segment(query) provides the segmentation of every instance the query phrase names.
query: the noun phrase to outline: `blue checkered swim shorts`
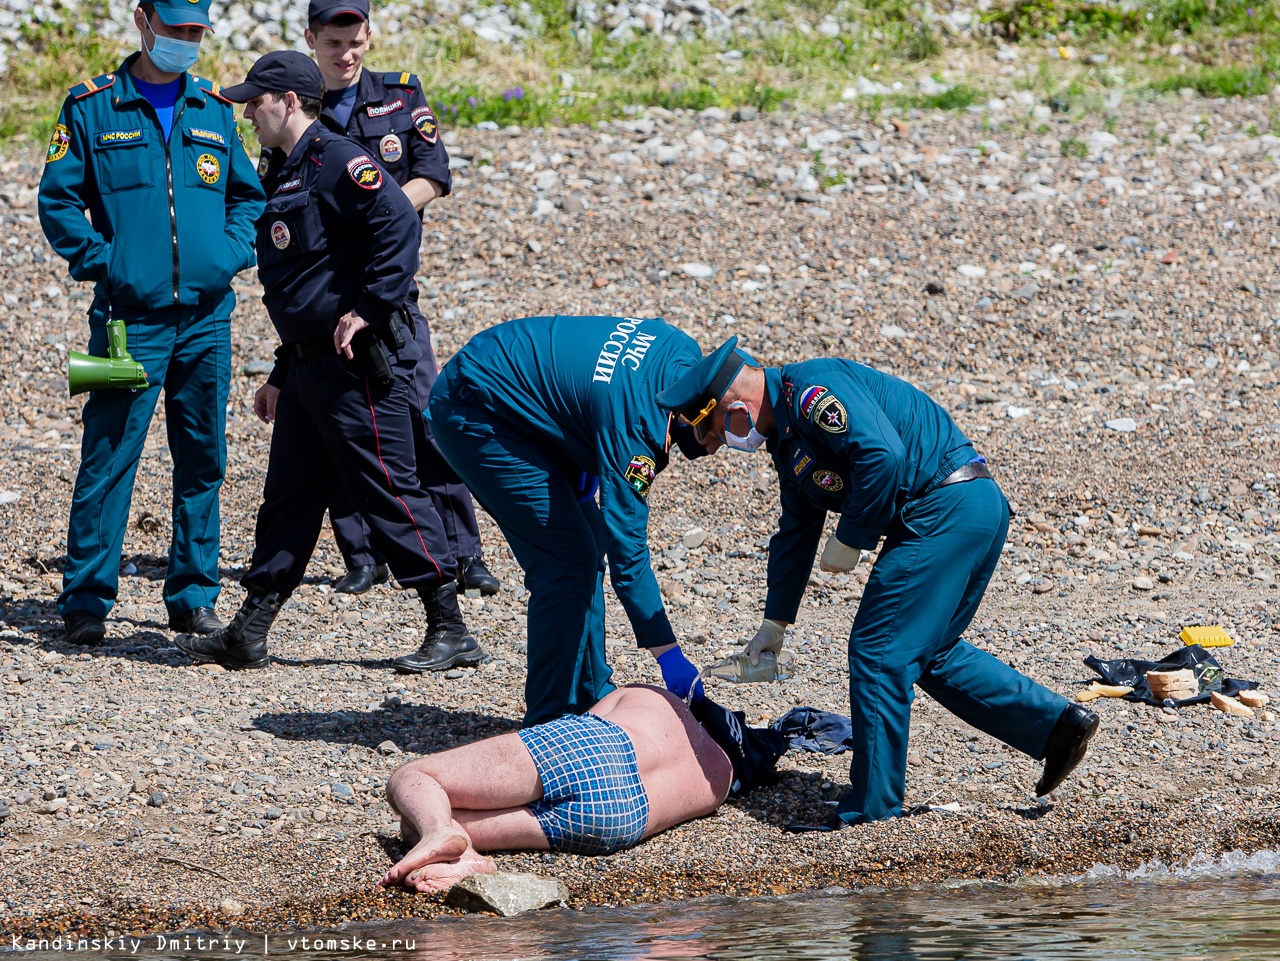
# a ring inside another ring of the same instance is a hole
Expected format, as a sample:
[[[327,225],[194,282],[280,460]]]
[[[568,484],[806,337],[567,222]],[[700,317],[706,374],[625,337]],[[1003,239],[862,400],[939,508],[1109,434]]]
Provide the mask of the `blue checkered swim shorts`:
[[[545,797],[529,805],[553,850],[586,855],[608,854],[633,846],[643,838],[649,815],[649,800],[640,778],[635,748],[625,730],[598,715],[588,713],[578,716],[567,716],[518,732],[537,768]]]

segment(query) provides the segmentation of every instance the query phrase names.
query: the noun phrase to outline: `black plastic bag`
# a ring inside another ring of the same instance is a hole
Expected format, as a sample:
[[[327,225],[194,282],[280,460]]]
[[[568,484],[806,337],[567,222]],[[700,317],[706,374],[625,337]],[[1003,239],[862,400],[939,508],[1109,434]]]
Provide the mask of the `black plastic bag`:
[[[1240,691],[1258,688],[1258,682],[1228,677],[1215,658],[1199,645],[1191,645],[1182,647],[1158,661],[1125,658],[1106,661],[1090,656],[1085,659],[1085,664],[1098,674],[1105,684],[1134,687],[1123,699],[1159,706],[1179,707],[1209,701],[1211,693],[1218,692],[1225,696],[1236,696]],[[1155,670],[1166,671],[1191,668],[1198,683],[1199,693],[1194,697],[1178,700],[1171,699],[1159,700],[1154,697],[1145,677],[1146,672]]]

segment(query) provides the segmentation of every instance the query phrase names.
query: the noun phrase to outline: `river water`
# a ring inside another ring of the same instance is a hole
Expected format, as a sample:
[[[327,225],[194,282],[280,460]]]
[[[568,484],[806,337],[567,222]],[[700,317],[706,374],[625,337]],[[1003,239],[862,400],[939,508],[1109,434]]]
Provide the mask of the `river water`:
[[[298,961],[344,958],[444,961],[628,961],[635,959],[714,959],[726,961],[1123,961],[1148,958],[1163,961],[1280,959],[1280,852],[1261,852],[1250,855],[1229,854],[1218,860],[1198,859],[1172,869],[1155,863],[1131,872],[1099,867],[1081,877],[1031,880],[1007,885],[956,884],[922,890],[825,892],[801,897],[741,900],[718,898],[616,909],[554,910],[512,919],[470,917],[366,926],[303,935],[273,934],[265,942],[270,957]],[[238,956],[223,945],[158,950],[155,937],[143,940],[139,951],[19,952],[25,961],[45,961],[54,957],[133,958],[214,961]],[[245,934],[239,958],[264,956],[264,936]]]

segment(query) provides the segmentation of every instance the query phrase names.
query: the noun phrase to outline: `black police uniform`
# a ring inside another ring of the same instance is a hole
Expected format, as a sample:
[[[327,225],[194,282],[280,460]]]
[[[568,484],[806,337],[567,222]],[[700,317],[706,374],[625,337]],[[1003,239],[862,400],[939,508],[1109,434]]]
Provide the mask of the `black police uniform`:
[[[402,188],[408,181],[425,177],[440,184],[445,196],[452,190],[449,158],[435,118],[415,74],[405,73],[380,73],[362,69],[350,115],[344,127],[328,109],[321,115],[329,126],[361,144]],[[432,443],[418,465],[420,476],[440,515],[450,546],[461,567],[481,556],[480,537],[472,500],[467,488]],[[336,540],[348,568],[373,567],[384,562],[372,544],[368,523],[341,491],[330,508],[330,518]],[[413,318],[415,338],[422,353],[414,376],[419,409],[424,411],[438,372],[428,323],[418,308],[419,291],[415,282],[406,306]],[[285,160],[278,149],[264,152],[259,168],[265,181],[273,177]],[[486,570],[476,585],[492,594],[498,587]],[[466,571],[459,570],[459,580],[467,587]]]
[[[227,630],[203,639],[183,634],[178,646],[193,657],[242,668],[266,664],[265,633],[281,602],[299,585],[317,540],[326,508],[340,488],[368,521],[373,538],[401,586],[418,589],[429,614],[428,641],[442,630],[451,633],[452,664],[478,662],[484,655],[462,625],[453,596],[455,564],[437,512],[418,477],[418,460],[429,443],[412,376],[421,351],[400,322],[417,270],[421,225],[408,198],[360,146],[315,122],[267,182],[268,205],[258,223],[257,242],[264,302],[282,341],[269,383],[280,388],[269,462],[251,567],[241,581],[251,596]],[[340,318],[352,309],[371,326],[355,336],[353,362],[334,350],[333,335]]]

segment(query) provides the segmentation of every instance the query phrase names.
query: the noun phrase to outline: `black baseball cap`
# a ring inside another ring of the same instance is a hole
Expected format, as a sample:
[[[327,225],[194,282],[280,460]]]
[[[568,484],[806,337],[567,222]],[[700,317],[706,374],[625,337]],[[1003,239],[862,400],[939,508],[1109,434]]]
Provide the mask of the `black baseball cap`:
[[[370,9],[368,0],[311,0],[308,9],[308,23],[317,26],[326,25],[339,16],[346,14],[355,16],[367,22],[369,18]]]
[[[266,93],[283,94],[293,90],[301,98],[322,99],[324,91],[324,81],[318,66],[311,58],[297,51],[274,51],[263,56],[252,65],[243,83],[223,88],[220,95],[233,102],[244,103]]]

